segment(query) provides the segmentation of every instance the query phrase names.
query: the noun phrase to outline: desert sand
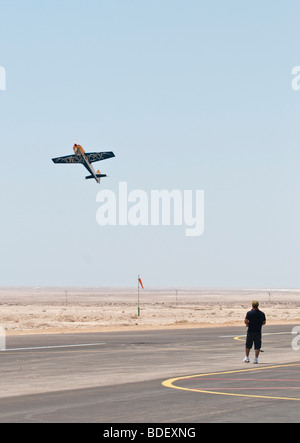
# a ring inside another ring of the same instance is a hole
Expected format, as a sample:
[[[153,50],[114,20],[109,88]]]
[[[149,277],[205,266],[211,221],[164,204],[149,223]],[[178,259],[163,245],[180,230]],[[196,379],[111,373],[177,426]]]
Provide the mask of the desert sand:
[[[140,315],[138,315],[138,299],[137,288],[44,288],[40,287],[30,288],[13,288],[0,288],[0,325],[10,335],[36,333],[60,333],[90,331],[103,331],[149,329],[232,326],[241,326],[246,313],[251,307],[251,301],[257,298],[260,302],[260,307],[267,315],[268,324],[300,324],[300,290],[246,289],[223,290],[219,289],[150,289],[140,290]]]

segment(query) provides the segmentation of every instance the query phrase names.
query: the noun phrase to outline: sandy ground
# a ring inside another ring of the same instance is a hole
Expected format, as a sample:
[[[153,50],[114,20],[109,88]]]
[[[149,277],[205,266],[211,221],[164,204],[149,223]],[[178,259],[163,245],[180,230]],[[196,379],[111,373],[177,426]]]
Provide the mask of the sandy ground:
[[[271,289],[239,290],[170,289],[166,290],[159,289],[145,290],[140,290],[140,315],[138,315],[138,301],[137,288],[37,288],[0,288],[0,327],[5,328],[6,334],[49,333],[60,333],[90,331],[103,331],[139,329],[178,328],[243,325],[243,320],[247,311],[251,308],[251,301],[257,298],[260,302],[260,308],[267,314],[268,324],[300,323],[300,290],[275,290]]]

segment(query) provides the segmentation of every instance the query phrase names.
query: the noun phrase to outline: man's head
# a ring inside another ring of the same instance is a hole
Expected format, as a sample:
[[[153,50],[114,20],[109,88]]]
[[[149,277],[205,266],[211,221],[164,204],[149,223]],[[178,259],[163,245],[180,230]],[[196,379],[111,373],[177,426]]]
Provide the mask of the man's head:
[[[252,308],[254,309],[258,309],[259,305],[259,302],[257,300],[253,300],[252,303]]]

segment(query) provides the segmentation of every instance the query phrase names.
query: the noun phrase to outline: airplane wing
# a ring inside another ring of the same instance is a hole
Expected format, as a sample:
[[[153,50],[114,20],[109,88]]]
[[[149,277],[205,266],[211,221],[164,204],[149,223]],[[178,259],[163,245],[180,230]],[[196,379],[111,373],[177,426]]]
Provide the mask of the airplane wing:
[[[69,155],[67,156],[66,156],[54,158],[51,160],[55,163],[72,163],[70,164],[78,163],[82,163],[82,157],[79,155]]]
[[[110,158],[115,157],[114,153],[111,151],[109,152],[95,152],[87,153],[85,154],[87,158],[90,163],[94,162],[99,161]]]

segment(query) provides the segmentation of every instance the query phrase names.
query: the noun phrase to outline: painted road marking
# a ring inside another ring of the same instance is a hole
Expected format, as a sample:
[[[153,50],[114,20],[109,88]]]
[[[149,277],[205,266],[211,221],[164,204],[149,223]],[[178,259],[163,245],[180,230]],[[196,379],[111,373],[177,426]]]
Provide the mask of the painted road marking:
[[[229,396],[241,397],[254,398],[279,400],[296,401],[300,401],[300,398],[284,397],[279,397],[258,395],[244,394],[213,391],[201,389],[192,388],[188,388],[174,385],[175,382],[182,380],[186,380],[196,378],[212,376],[219,376],[225,374],[233,374],[249,372],[269,370],[277,368],[289,367],[293,367],[300,366],[300,364],[286,364],[280,365],[250,369],[237,370],[214,373],[200,374],[189,376],[179,377],[167,380],[161,383],[164,386],[170,388],[187,391],[207,394]]]
[[[32,347],[16,348],[4,349],[0,349],[0,352],[16,351],[31,350],[51,349],[62,348],[81,347],[87,347],[103,345],[107,344],[105,343],[87,343],[85,344],[79,344],[59,345],[54,345],[46,346]]]
[[[289,332],[281,332],[267,333],[263,333],[264,336],[273,335],[287,335],[296,334],[291,331]],[[235,335],[224,335],[218,337],[220,338],[232,338],[237,339],[239,337],[246,337],[247,335],[248,334],[245,334],[237,336]]]
[[[284,332],[268,333],[263,333],[262,335],[263,337],[273,335],[290,335],[292,334],[291,330],[290,332]],[[245,337],[247,337],[247,333],[246,335],[233,336],[232,338],[235,340],[240,341],[244,341]]]

